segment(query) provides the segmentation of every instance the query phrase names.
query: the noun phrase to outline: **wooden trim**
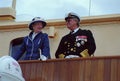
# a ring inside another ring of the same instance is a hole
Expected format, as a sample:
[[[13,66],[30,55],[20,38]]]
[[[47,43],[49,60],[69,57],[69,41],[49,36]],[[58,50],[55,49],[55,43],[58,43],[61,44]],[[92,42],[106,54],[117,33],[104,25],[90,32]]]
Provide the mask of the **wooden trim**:
[[[95,58],[95,57],[87,59],[86,58],[76,59],[78,58],[66,59],[57,59],[53,61],[33,61],[19,62],[20,66],[22,70],[23,78],[24,76],[25,81],[120,81],[120,77],[119,79],[120,73],[120,69],[119,71],[120,63],[120,56],[117,57],[115,56],[111,57],[99,57]]]
[[[110,22],[111,23],[115,22],[119,23],[120,21],[120,15],[112,15],[110,16],[102,16],[98,17],[100,16],[96,17],[98,16],[94,17],[96,16],[90,17],[85,17],[81,18],[81,20],[80,24],[83,25],[98,24]],[[28,28],[28,22],[24,22],[22,25],[20,22],[13,22],[15,23],[11,22],[12,23],[14,24],[8,25],[3,25],[1,26],[0,24],[0,30],[10,30],[19,29],[23,29]],[[65,21],[63,20],[56,20],[58,21],[54,20],[48,20],[47,23],[47,27],[53,26],[56,27],[64,27],[65,25]]]
[[[0,15],[0,20],[12,20],[16,18],[10,15]]]
[[[31,63],[44,62],[55,62],[66,61],[64,60],[70,61],[83,60],[95,60],[100,59],[98,60],[102,59],[100,60],[105,59],[120,59],[120,56],[97,56],[93,57],[89,57],[83,58],[78,58],[64,59],[48,59],[47,61],[33,60],[29,60],[23,61],[25,60],[21,61],[23,60],[17,62],[21,63],[19,64],[26,63]]]
[[[112,22],[120,22],[120,17],[110,17],[108,18],[94,18],[96,19],[92,18],[94,19],[89,19],[81,21],[81,24],[90,24],[99,23]]]

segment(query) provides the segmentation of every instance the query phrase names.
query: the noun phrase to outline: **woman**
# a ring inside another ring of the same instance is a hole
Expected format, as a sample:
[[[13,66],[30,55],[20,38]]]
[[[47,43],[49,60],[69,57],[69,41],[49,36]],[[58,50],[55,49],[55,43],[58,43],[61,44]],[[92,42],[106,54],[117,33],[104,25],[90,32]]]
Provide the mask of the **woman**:
[[[49,41],[48,36],[47,34],[42,32],[41,30],[46,26],[46,22],[42,19],[39,17],[35,17],[35,19],[34,17],[28,26],[31,31],[28,36],[24,37],[23,43],[22,43],[21,47],[17,53],[18,54],[14,54],[13,58],[16,58],[14,59],[19,60],[24,53],[25,53],[25,58],[24,56],[23,60],[38,60],[36,59],[46,60],[50,58],[50,52]]]

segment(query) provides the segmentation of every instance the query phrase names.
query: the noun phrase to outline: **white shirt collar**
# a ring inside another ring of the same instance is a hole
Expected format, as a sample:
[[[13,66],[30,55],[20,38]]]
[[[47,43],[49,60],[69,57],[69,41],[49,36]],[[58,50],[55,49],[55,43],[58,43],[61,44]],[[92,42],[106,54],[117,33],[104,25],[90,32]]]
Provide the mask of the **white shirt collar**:
[[[79,27],[75,29],[72,34],[76,33],[79,29]]]
[[[32,37],[32,41],[38,33],[33,32]]]

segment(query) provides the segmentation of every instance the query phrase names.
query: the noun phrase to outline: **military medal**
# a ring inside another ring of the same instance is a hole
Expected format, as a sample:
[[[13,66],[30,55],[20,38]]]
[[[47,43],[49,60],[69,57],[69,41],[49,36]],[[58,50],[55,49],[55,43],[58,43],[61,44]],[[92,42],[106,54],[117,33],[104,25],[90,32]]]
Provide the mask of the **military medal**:
[[[82,45],[78,42],[76,43],[77,47],[80,47]]]
[[[83,41],[81,41],[81,44],[84,45],[86,43]]]

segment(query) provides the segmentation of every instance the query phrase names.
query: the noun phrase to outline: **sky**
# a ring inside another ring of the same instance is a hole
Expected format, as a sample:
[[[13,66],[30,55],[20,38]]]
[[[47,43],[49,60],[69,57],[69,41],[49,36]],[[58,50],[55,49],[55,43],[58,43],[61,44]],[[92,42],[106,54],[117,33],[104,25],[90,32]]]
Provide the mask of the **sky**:
[[[32,19],[34,17],[38,17],[38,16],[43,18],[47,20],[48,19],[64,19],[64,17],[68,14],[66,13],[73,12],[79,15],[80,17],[89,16],[105,15],[110,14],[120,14],[120,0],[16,0],[16,21],[28,21]],[[12,0],[0,0],[0,7],[2,7],[11,6],[12,4]]]

